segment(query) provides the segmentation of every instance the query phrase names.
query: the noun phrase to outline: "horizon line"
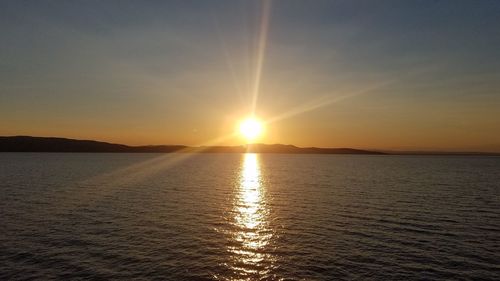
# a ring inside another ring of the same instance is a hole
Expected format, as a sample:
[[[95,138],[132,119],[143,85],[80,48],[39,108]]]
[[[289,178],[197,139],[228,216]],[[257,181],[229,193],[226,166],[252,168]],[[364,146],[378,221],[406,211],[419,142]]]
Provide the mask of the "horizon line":
[[[298,146],[293,144],[275,143],[261,143],[257,142],[253,143],[246,143],[234,145],[195,145],[173,144],[158,144],[134,145],[91,139],[83,139],[55,136],[42,136],[20,135],[11,135],[9,136],[0,136],[0,138],[21,138],[44,139],[55,139],[73,141],[92,142],[112,145],[123,146],[130,148],[143,148],[166,147],[172,148],[176,147],[184,149],[220,148],[235,148],[249,146],[285,146],[304,150],[308,149],[339,150],[346,150],[363,151],[391,155],[472,155],[470,156],[480,155],[500,156],[500,151],[489,151],[465,150],[445,150],[435,149],[431,150],[421,149],[410,149],[406,150],[392,149],[364,148],[348,147],[331,147],[309,146]]]

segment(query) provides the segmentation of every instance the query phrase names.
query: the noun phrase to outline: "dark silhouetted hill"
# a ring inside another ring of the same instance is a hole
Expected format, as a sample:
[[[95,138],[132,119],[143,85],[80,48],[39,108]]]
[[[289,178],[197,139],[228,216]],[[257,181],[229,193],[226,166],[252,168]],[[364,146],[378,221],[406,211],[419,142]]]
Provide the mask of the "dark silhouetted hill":
[[[253,144],[237,146],[210,146],[192,147],[181,145],[162,145],[140,146],[131,146],[120,144],[116,144],[91,140],[81,140],[51,137],[12,136],[0,137],[0,152],[103,152],[116,153],[120,152],[129,153],[169,153],[173,152],[192,153],[243,153],[247,152],[262,153],[306,154],[357,154],[382,155],[386,154],[399,155],[453,155],[482,156],[486,155],[493,156],[500,156],[500,153],[478,152],[453,152],[399,151],[375,151],[346,148],[333,148],[299,147],[291,145],[275,144]]]
[[[364,150],[348,148],[328,148],[306,147],[304,148],[291,145],[275,144],[270,145],[264,144],[251,144],[247,146],[248,152],[263,153],[281,153],[304,154],[386,154],[381,152]]]
[[[247,152],[264,153],[282,153],[305,154],[386,154],[379,152],[346,148],[317,148],[313,147],[305,148],[300,148],[292,145],[272,144],[274,145],[260,144],[256,144],[237,146],[213,146],[191,147],[179,145],[130,146],[90,140],[79,140],[63,138],[49,137],[14,136],[0,137],[0,151],[3,152],[112,152],[114,153],[119,152],[136,153],[147,152],[156,153],[185,152],[208,153],[243,153]]]
[[[5,152],[174,152],[185,148],[185,146],[180,146],[176,145],[170,146],[165,145],[155,146],[130,146],[90,140],[79,140],[63,138],[47,137],[14,136],[12,137],[0,137],[0,151]]]

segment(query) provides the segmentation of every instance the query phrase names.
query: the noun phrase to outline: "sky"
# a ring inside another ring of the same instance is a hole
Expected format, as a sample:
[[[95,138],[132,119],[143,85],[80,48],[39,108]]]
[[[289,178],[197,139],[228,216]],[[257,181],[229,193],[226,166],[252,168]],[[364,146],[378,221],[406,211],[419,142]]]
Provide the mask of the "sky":
[[[104,141],[134,145],[157,144],[203,145],[207,144],[238,145],[245,141],[233,135],[239,121],[252,114],[266,122],[265,134],[257,142],[290,144],[302,146],[368,148],[403,150],[500,151],[500,1],[297,1],[291,0],[261,1],[11,1],[0,1],[0,135],[53,136]]]

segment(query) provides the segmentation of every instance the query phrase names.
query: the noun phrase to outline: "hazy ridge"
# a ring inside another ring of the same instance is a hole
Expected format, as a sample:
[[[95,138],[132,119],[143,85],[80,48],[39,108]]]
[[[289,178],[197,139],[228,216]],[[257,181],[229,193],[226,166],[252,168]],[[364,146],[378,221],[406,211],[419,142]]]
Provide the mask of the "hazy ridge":
[[[177,152],[200,153],[243,153],[247,152],[266,153],[307,154],[368,154],[379,155],[390,154],[413,155],[485,155],[500,156],[500,153],[476,152],[445,152],[435,151],[431,152],[409,151],[389,151],[367,150],[348,148],[330,148],[308,147],[298,147],[293,145],[275,144],[254,144],[234,146],[206,146],[196,147],[181,145],[159,145],[133,146],[90,140],[82,140],[54,137],[11,136],[2,136],[0,139],[0,152],[86,152],[129,153],[168,153]]]

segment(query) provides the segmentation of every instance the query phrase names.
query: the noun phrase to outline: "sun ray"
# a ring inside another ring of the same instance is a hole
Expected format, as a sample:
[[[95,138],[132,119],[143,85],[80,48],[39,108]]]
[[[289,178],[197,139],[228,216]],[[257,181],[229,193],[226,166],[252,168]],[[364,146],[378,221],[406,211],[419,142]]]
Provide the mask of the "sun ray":
[[[438,64],[417,69],[404,74],[402,74],[395,78],[387,79],[383,81],[375,83],[360,89],[340,95],[330,96],[332,95],[326,95],[296,107],[288,111],[265,120],[265,124],[273,123],[285,119],[321,108],[353,97],[369,94],[382,89],[388,86],[403,82],[406,79],[415,77],[420,74],[430,72],[428,71],[436,70],[440,67]]]
[[[224,56],[227,68],[232,80],[234,88],[238,95],[241,100],[243,98],[243,94],[242,87],[239,82],[237,78],[236,71],[233,63],[231,54],[230,49],[228,46],[221,30],[220,24],[217,18],[214,16],[213,18],[216,32],[217,36],[219,39]]]
[[[261,83],[261,79],[264,61],[265,53],[267,42],[268,31],[269,25],[269,20],[271,9],[271,0],[262,0],[262,6],[260,22],[259,35],[257,49],[257,56],[254,80],[254,83],[252,91],[252,99],[251,110],[252,114],[255,114]]]
[[[383,87],[393,83],[393,81],[387,81],[375,84],[363,89],[342,95],[337,95],[332,97],[331,95],[326,95],[300,106],[298,106],[288,111],[267,120],[265,123],[271,123],[279,121],[285,119],[314,110],[321,108],[346,99],[361,95],[368,94]]]
[[[85,200],[79,200],[80,204],[61,203],[60,206],[61,209],[69,210],[77,208],[82,204],[99,201],[100,199],[118,192],[125,185],[142,182],[145,179],[165,170],[186,160],[210,148],[210,146],[218,144],[236,136],[236,133],[232,133],[199,144],[193,147],[180,150],[174,153],[167,153],[111,171],[99,174],[87,179],[75,183],[71,189],[71,193],[74,198],[81,198],[86,194]],[[94,192],[88,192],[88,188],[92,188],[99,189]],[[86,187],[85,192],[81,187]]]

